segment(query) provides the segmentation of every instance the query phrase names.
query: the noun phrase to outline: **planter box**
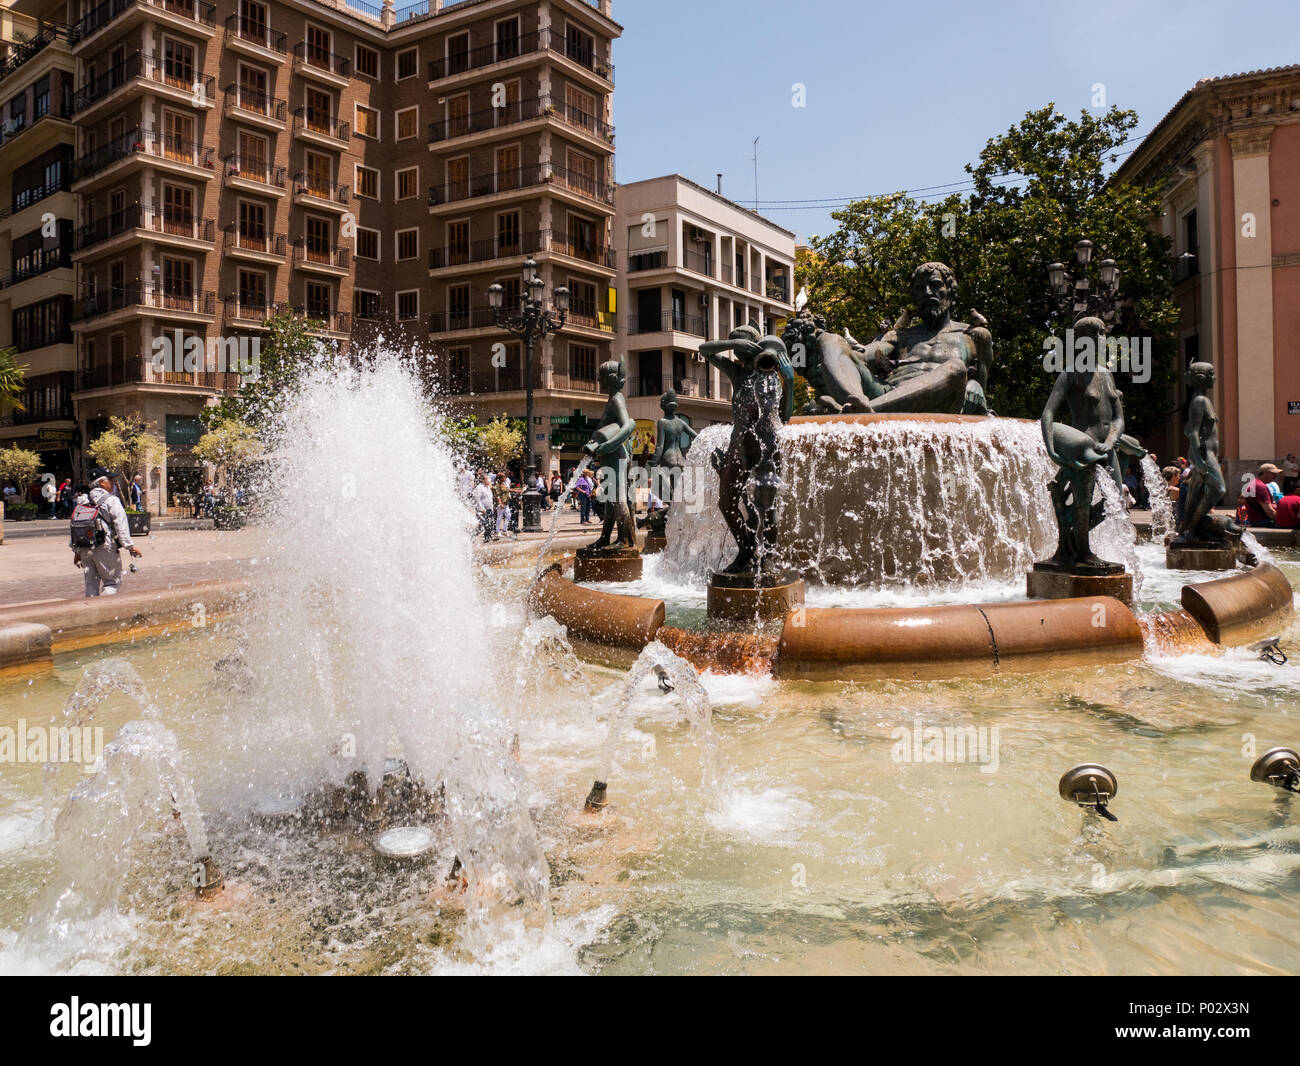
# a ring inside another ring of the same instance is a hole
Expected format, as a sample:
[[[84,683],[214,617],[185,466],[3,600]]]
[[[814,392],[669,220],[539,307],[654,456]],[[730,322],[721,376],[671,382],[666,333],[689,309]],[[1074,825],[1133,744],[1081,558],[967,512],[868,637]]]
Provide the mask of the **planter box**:
[[[127,513],[129,531],[132,537],[149,536],[151,525],[151,513],[146,512]]]

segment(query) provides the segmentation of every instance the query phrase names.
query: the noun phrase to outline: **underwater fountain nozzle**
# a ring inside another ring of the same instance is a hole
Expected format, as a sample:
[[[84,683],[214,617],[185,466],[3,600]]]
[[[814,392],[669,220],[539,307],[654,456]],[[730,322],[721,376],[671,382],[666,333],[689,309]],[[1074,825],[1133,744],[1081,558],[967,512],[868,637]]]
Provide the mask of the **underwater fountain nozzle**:
[[[224,887],[224,874],[211,856],[207,855],[195,860],[193,882],[196,899],[207,900],[216,897]]]
[[[666,669],[661,666],[657,665],[653,668],[657,678],[658,687],[665,693],[670,693],[675,690],[675,686]]]
[[[1108,809],[1109,800],[1117,794],[1118,786],[1116,777],[1110,770],[1099,764],[1080,764],[1067,771],[1060,780],[1058,790],[1062,798],[1081,807],[1089,808],[1109,821],[1117,822],[1118,818]]]
[[[1277,665],[1284,665],[1288,662],[1288,658],[1281,650],[1279,646],[1281,636],[1266,638],[1250,645],[1248,650],[1257,653],[1260,660]]]
[[[595,781],[584,803],[584,813],[597,813],[603,810],[607,805],[607,783],[602,781]]]
[[[1266,783],[1289,792],[1300,792],[1300,754],[1291,748],[1279,746],[1269,750],[1259,757],[1252,767],[1250,774],[1252,781]]]

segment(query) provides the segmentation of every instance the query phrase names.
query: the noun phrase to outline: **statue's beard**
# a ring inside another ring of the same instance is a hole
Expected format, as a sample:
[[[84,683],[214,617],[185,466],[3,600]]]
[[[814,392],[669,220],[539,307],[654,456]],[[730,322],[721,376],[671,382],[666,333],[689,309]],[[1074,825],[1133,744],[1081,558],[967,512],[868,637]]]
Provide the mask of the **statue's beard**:
[[[942,323],[948,313],[948,307],[941,301],[927,301],[920,306],[921,317],[928,326],[933,327]]]

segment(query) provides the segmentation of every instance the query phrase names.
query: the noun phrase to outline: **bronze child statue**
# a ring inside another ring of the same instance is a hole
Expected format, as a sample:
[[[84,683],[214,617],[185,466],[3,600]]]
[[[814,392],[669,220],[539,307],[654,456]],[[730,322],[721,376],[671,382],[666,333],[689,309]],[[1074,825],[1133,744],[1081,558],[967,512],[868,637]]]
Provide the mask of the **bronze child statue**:
[[[656,450],[650,464],[656,475],[652,487],[656,495],[666,504],[672,504],[674,494],[673,477],[684,465],[685,457],[697,434],[686,420],[677,414],[678,402],[675,391],[670,389],[661,395],[660,404],[665,416],[656,422]]]
[[[599,463],[601,470],[600,488],[603,507],[602,530],[600,536],[583,550],[588,551],[636,549],[633,520],[628,501],[627,483],[631,453],[630,441],[635,432],[635,421],[630,417],[622,391],[627,376],[623,362],[610,360],[601,365],[598,374],[599,382],[608,399],[598,428],[581,450]],[[611,542],[611,535],[616,524],[618,533],[617,541]]]
[[[700,347],[701,354],[730,379],[732,387],[733,424],[728,448],[716,450],[710,459],[720,478],[719,507],[739,549],[734,561],[721,573],[732,575],[753,573],[770,574],[776,571],[777,503],[782,484],[778,436],[781,424],[793,415],[793,370],[783,342],[775,336],[761,337],[755,325],[745,325],[734,329],[726,340],[707,342]]]
[[[1181,517],[1173,544],[1178,546],[1199,545],[1218,547],[1237,547],[1242,535],[1242,527],[1228,517],[1214,517],[1211,509],[1221,502],[1227,490],[1219,459],[1218,417],[1208,392],[1214,385],[1215,373],[1212,363],[1194,362],[1187,369],[1186,382],[1194,391],[1185,432],[1189,442],[1188,456],[1193,468],[1189,479]]]

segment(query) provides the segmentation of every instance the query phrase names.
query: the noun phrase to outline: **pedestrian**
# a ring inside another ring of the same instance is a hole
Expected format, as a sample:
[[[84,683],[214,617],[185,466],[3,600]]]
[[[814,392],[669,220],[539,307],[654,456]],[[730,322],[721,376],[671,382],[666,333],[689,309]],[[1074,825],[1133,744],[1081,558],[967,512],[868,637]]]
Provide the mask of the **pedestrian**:
[[[65,478],[59,486],[57,499],[58,505],[57,517],[66,518],[70,516],[72,503],[72,486],[69,478]]]
[[[1258,475],[1244,486],[1241,498],[1240,509],[1249,525],[1267,527],[1274,527],[1276,519],[1276,511],[1273,500],[1273,495],[1268,483],[1280,471],[1275,465],[1266,463],[1259,468]]]
[[[1281,485],[1284,495],[1294,495],[1300,485],[1300,462],[1294,453],[1288,453],[1281,465],[1282,477]]]
[[[509,477],[503,472],[498,472],[493,483],[494,498],[496,506],[496,531],[498,535],[508,532],[510,489]]]
[[[551,505],[548,493],[547,484],[544,476],[539,471],[536,476],[535,488],[541,499],[541,507],[545,510],[550,510]]]
[[[509,482],[509,528],[512,535],[517,537],[519,531],[519,521],[522,508],[522,500],[524,493],[524,484],[522,480]]]
[[[43,499],[49,510],[49,518],[53,519],[57,517],[57,488],[53,476],[51,475],[42,481],[41,491]]]
[[[574,490],[578,505],[580,517],[580,524],[588,524],[590,520],[592,496],[594,489],[594,484],[585,470],[574,485]]]
[[[129,487],[129,495],[132,509],[139,511],[143,511],[144,493],[142,476],[138,474],[133,477]]]
[[[483,541],[487,542],[496,539],[494,528],[494,499],[491,485],[487,473],[481,473],[479,482],[474,488],[472,496],[483,537]]]
[[[558,472],[552,474],[549,492],[552,503],[557,506],[563,494],[563,483]]]
[[[73,549],[74,564],[83,570],[86,598],[117,594],[122,579],[121,549],[126,548],[132,557],[141,557],[142,553],[132,543],[125,511],[120,499],[111,492],[112,478],[102,473],[89,490],[87,502],[73,509],[70,544]]]

